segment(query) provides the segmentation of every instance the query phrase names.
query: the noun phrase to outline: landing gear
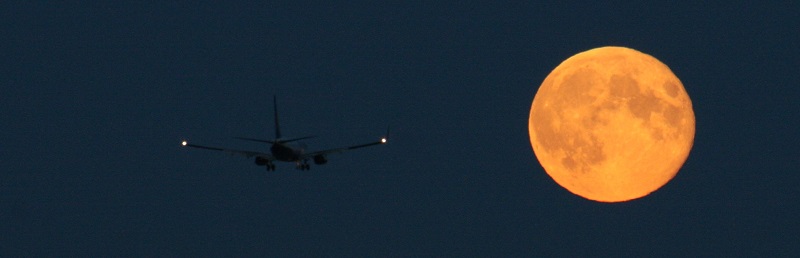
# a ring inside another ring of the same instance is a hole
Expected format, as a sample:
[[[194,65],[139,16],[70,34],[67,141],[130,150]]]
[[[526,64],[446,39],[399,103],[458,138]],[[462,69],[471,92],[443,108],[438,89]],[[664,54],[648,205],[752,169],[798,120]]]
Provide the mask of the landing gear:
[[[275,166],[271,160],[266,158],[260,157],[256,157],[255,160],[255,164],[259,166],[263,166],[265,167],[267,171],[273,171],[275,170]]]
[[[304,160],[301,164],[299,161],[296,165],[296,168],[299,170],[310,170],[310,166],[307,161],[308,160]]]

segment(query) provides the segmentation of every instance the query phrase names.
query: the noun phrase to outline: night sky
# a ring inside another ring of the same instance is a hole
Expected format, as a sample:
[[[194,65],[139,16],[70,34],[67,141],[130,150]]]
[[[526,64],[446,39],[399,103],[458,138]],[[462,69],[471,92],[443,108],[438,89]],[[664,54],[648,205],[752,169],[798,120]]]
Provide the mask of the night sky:
[[[666,256],[670,257],[747,256],[771,257],[798,254],[800,222],[800,147],[800,89],[800,5],[794,2],[726,5],[606,2],[593,4],[502,4],[494,2],[444,1],[397,3],[346,1],[240,3],[232,0],[214,4],[185,2],[78,4],[24,2],[0,4],[0,102],[0,256],[343,256],[354,257],[421,256],[547,257],[556,256]],[[644,198],[617,204],[596,203],[572,194],[552,181],[536,160],[528,138],[528,111],[540,82],[563,60],[579,52],[606,45],[631,47],[660,59],[681,79],[693,102],[697,123],[694,147],[681,171],[666,186]],[[266,152],[264,144],[235,140],[233,136],[272,138],[272,96],[277,94],[284,137],[319,136],[303,142],[315,150],[374,141],[392,127],[390,144],[330,156],[328,164],[297,171],[292,163],[277,163],[277,172],[269,172],[245,158],[212,151],[182,148],[179,141]]]

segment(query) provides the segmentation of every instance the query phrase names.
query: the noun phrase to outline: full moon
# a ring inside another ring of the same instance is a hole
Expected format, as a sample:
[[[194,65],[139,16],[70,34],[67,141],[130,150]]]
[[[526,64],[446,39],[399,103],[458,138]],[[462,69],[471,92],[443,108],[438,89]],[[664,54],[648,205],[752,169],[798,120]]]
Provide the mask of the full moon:
[[[691,101],[681,82],[666,65],[651,56],[629,48],[619,47],[601,47],[579,53],[562,62],[544,80],[536,93],[531,107],[528,125],[531,145],[537,158],[547,173],[555,182],[569,191],[584,198],[601,202],[621,202],[643,197],[660,188],[675,176],[687,158],[692,147],[695,133],[695,118]]]

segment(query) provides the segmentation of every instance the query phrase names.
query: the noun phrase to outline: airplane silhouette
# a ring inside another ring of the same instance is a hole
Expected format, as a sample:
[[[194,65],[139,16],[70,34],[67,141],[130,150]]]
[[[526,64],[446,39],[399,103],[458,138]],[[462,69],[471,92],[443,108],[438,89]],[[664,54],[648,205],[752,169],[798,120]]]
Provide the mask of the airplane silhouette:
[[[254,151],[238,150],[216,147],[206,146],[188,143],[185,139],[181,143],[182,146],[225,152],[234,155],[240,155],[248,158],[255,157],[255,164],[259,166],[265,166],[268,171],[275,171],[274,161],[290,162],[294,162],[298,170],[310,170],[308,162],[310,158],[316,165],[322,165],[327,163],[326,155],[340,153],[351,150],[377,145],[386,144],[388,140],[389,129],[386,134],[377,141],[362,144],[339,148],[329,149],[320,151],[306,152],[304,146],[294,146],[287,143],[315,137],[309,136],[290,139],[282,139],[279,125],[276,96],[273,96],[275,127],[275,140],[268,140],[240,137],[233,137],[238,139],[266,143],[271,144],[270,153],[266,153]]]

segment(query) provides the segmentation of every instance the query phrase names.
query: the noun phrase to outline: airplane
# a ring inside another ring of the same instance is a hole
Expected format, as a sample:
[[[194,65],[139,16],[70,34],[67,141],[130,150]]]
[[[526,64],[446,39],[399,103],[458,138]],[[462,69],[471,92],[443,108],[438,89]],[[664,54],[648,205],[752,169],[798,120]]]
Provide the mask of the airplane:
[[[297,170],[309,170],[310,168],[308,161],[310,159],[317,165],[322,165],[328,163],[326,156],[351,150],[372,146],[386,144],[388,141],[389,130],[387,128],[387,133],[377,141],[345,147],[310,152],[306,152],[304,146],[293,146],[288,143],[315,137],[310,136],[288,139],[283,139],[280,131],[276,97],[273,95],[273,100],[275,131],[275,140],[269,140],[241,137],[233,137],[237,139],[271,144],[270,153],[259,152],[255,151],[239,150],[208,146],[193,144],[185,140],[181,141],[182,146],[225,152],[234,155],[239,155],[248,158],[255,157],[255,164],[259,166],[265,166],[268,171],[275,171],[276,168],[274,164],[275,161],[290,162],[295,162]]]

